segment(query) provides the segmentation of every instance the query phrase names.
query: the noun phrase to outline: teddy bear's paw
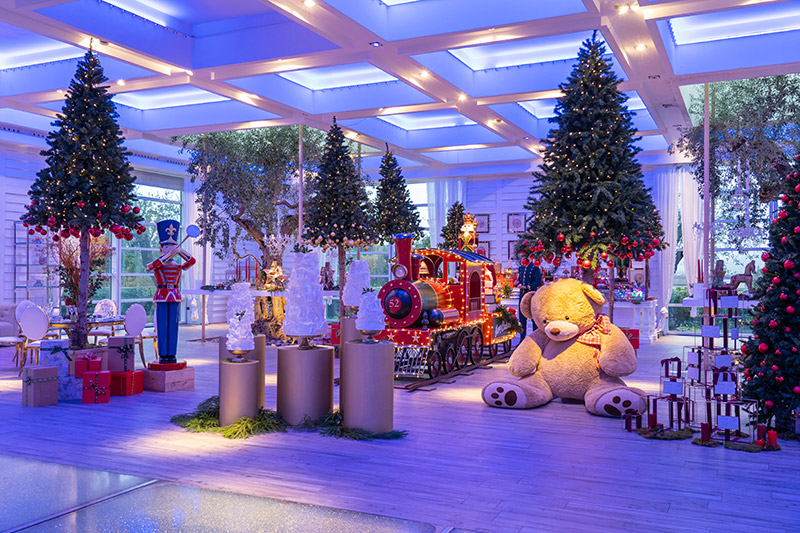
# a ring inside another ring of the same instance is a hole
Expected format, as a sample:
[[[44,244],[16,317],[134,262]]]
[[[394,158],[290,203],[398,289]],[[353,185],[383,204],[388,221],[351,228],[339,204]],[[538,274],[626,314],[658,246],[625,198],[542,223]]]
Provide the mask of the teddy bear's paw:
[[[482,394],[484,402],[488,405],[495,407],[510,408],[523,408],[527,407],[525,393],[520,386],[503,382],[491,383],[485,387]]]
[[[596,409],[597,413],[606,414],[609,416],[619,417],[628,410],[635,410],[640,413],[645,410],[645,400],[640,394],[633,390],[628,388],[619,388],[604,394],[597,400]]]

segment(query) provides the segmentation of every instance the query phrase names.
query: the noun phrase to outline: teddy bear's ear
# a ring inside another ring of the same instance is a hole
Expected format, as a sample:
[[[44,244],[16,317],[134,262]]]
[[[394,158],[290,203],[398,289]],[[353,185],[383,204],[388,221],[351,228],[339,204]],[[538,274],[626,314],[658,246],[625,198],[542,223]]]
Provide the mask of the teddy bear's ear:
[[[525,318],[533,320],[530,307],[531,307],[531,301],[534,295],[534,291],[530,291],[523,295],[521,302],[519,307],[521,312]]]
[[[600,305],[605,305],[606,301],[602,293],[592,286],[585,283],[582,285],[582,289],[586,296],[596,303]]]

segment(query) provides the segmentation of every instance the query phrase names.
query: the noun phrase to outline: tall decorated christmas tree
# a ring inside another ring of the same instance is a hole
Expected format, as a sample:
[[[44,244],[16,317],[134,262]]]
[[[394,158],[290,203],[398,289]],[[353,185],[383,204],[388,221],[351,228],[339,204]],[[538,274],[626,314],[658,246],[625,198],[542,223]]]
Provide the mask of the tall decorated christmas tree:
[[[70,83],[64,106],[53,125],[56,129],[48,135],[47,142],[50,148],[42,152],[47,166],[39,172],[29,191],[30,202],[21,218],[31,233],[51,234],[54,241],[65,238],[79,238],[80,247],[80,271],[76,306],[78,322],[72,331],[72,345],[83,348],[87,342],[87,314],[90,266],[90,240],[92,236],[101,236],[108,228],[117,238],[132,239],[132,231],[144,232],[138,207],[132,205],[135,198],[133,192],[135,179],[126,157],[128,153],[123,146],[124,138],[116,120],[117,112],[105,85],[107,79],[96,55],[90,49],[78,63],[75,77]]]
[[[754,318],[752,324],[753,336],[742,346],[744,370],[744,397],[758,400],[760,421],[770,422],[773,418],[779,427],[794,429],[794,420],[800,408],[800,294],[800,188],[800,163],[798,155],[795,159],[795,170],[783,180],[782,207],[769,229],[769,251],[761,255],[764,261],[763,274],[758,280],[755,293],[760,302],[754,310]]]
[[[305,223],[306,230],[303,237],[308,243],[326,249],[335,247],[338,251],[340,317],[345,316],[344,307],[341,296],[345,283],[346,248],[371,246],[373,237],[372,207],[368,198],[363,179],[357,172],[342,131],[335,119],[328,133],[324,150],[314,188],[316,193],[309,199]]]
[[[458,249],[459,245],[459,238],[464,218],[466,212],[464,206],[461,202],[457,201],[449,208],[446,218],[446,222],[441,231],[441,239],[440,248],[447,249]]]
[[[383,158],[379,172],[381,177],[377,191],[375,218],[375,233],[377,242],[386,243],[391,243],[395,234],[402,233],[412,234],[418,239],[422,234],[422,229],[418,212],[412,200],[400,167],[395,156],[388,148]]]
[[[648,190],[643,184],[641,166],[634,157],[641,150],[635,146],[636,132],[625,104],[627,97],[616,88],[620,80],[612,70],[611,60],[605,57],[606,45],[595,36],[585,41],[578,53],[578,60],[566,82],[559,85],[564,94],[556,104],[554,118],[549,120],[557,125],[549,134],[540,171],[535,173],[526,208],[533,214],[526,231],[517,245],[517,252],[524,254],[537,266],[544,262],[559,265],[563,256],[569,258],[574,254],[584,271],[584,280],[591,281],[593,269],[602,264],[613,266],[615,259],[631,258],[644,259],[665,246],[660,219]]]

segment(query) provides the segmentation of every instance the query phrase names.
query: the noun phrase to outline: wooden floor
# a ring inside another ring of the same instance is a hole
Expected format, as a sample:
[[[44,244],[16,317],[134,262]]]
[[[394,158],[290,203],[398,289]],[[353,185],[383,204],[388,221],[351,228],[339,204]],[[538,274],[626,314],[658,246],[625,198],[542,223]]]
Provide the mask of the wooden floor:
[[[199,401],[217,393],[217,343],[186,342],[200,336],[197,326],[182,329],[179,354],[197,369],[196,390],[165,394],[149,392],[99,405],[62,404],[44,408],[30,408],[20,405],[21,384],[11,362],[13,349],[0,348],[0,453],[284,499],[430,522],[441,532],[453,527],[494,532],[575,531],[798,531],[800,519],[800,444],[782,442],[783,452],[755,454],[694,446],[687,442],[653,442],[624,431],[620,420],[589,415],[582,405],[556,402],[528,412],[487,408],[480,399],[480,390],[486,382],[508,375],[504,363],[427,391],[395,391],[395,427],[410,432],[405,440],[382,442],[357,442],[299,433],[273,434],[232,441],[213,434],[190,434],[168,423],[171,415],[191,410]],[[681,347],[693,340],[686,337],[668,337],[640,350],[640,368],[628,382],[652,391],[657,386],[659,359],[682,353]],[[268,353],[267,407],[275,407],[275,353]]]

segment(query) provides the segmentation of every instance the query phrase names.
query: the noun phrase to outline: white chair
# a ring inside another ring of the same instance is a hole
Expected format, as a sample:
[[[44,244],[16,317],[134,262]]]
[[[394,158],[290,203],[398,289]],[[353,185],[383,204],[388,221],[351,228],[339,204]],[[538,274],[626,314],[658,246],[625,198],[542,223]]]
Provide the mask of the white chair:
[[[124,327],[128,336],[134,337],[134,344],[139,345],[140,356],[143,364],[146,368],[147,365],[144,354],[143,347],[143,332],[147,319],[146,312],[143,306],[139,304],[133,304],[128,309],[125,315],[124,323]],[[108,338],[100,340],[100,344],[108,344]],[[154,347],[157,355],[157,336],[155,336]]]
[[[40,341],[44,338],[48,331],[49,327],[49,318],[44,310],[37,306],[26,308],[22,314],[20,324],[25,339],[20,366],[20,375],[28,359],[28,352],[30,351],[36,355],[35,359],[31,356],[31,360],[38,364],[40,348]]]
[[[16,307],[13,303],[5,304],[0,303],[0,345],[7,346],[15,346],[15,352],[13,361],[18,365],[19,359],[25,340],[20,334],[18,321],[15,316]]]
[[[20,324],[21,318],[23,314],[27,309],[40,306],[29,300],[21,300],[17,305],[15,312],[15,316],[18,324]],[[55,338],[57,339],[61,337],[61,330],[57,329],[49,330],[43,338]]]
[[[108,318],[117,315],[118,311],[115,303],[109,299],[101,299],[95,306],[93,314],[96,317]],[[106,339],[115,333],[113,327],[97,327],[89,331],[87,335],[94,337],[94,344],[100,344],[98,338],[102,336]]]

